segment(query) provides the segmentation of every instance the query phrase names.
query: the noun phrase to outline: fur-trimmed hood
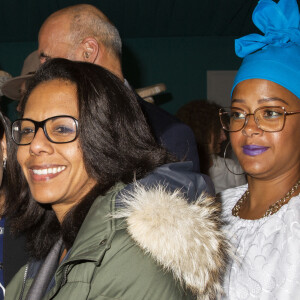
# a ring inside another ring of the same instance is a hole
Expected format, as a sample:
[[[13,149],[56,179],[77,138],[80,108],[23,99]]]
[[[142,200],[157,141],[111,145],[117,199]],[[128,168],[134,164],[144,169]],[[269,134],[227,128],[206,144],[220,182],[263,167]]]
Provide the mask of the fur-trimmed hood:
[[[193,203],[188,203],[186,198],[180,190],[170,191],[161,185],[145,189],[143,185],[136,183],[133,189],[122,193],[122,201],[125,206],[115,214],[113,218],[126,218],[128,232],[136,243],[159,264],[165,269],[171,271],[173,275],[182,285],[191,290],[200,299],[215,299],[222,291],[220,282],[225,266],[229,250],[229,246],[220,228],[220,206],[213,197],[208,196],[204,193]]]

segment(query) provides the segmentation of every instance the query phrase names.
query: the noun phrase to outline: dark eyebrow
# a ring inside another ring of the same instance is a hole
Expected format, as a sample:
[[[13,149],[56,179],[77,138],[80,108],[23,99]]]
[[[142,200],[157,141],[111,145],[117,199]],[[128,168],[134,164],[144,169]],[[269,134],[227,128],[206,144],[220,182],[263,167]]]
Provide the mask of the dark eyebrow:
[[[278,97],[270,97],[268,98],[264,98],[257,100],[258,104],[260,104],[273,101],[279,101],[287,105],[289,104],[284,100]],[[232,103],[245,103],[245,100],[241,99],[234,99],[233,98]]]
[[[278,97],[271,97],[269,98],[263,98],[258,100],[258,102],[259,104],[272,101],[279,101],[287,105],[289,104],[284,100]]]
[[[230,103],[244,103],[245,101],[246,100],[238,99],[232,99],[232,102]]]

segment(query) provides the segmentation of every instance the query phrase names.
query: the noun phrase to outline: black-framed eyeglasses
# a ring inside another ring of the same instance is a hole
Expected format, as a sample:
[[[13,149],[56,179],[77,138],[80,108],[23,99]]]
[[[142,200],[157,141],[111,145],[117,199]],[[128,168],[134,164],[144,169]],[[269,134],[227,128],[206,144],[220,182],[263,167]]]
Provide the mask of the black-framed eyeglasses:
[[[60,115],[49,118],[39,122],[31,119],[26,118],[22,119],[18,119],[12,123],[11,129],[13,141],[19,145],[29,145],[33,140],[39,128],[42,128],[45,135],[50,142],[58,144],[68,143],[72,142],[77,138],[78,134],[78,120],[72,116],[64,115]]]
[[[253,113],[247,113],[240,108],[235,107],[223,108],[219,109],[219,115],[222,126],[224,130],[231,132],[236,132],[242,130],[247,124],[250,116],[253,114],[256,125],[262,130],[266,132],[276,132],[281,131],[284,127],[286,119],[286,116],[300,113],[300,111],[293,111],[287,112],[284,107],[276,106],[266,106],[257,108]]]

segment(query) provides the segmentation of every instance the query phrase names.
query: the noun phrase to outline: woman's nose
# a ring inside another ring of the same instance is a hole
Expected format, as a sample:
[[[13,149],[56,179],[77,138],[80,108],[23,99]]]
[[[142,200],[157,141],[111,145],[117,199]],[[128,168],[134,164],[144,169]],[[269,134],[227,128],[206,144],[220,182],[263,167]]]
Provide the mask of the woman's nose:
[[[48,140],[42,128],[39,128],[34,137],[30,145],[30,152],[36,155],[41,155],[42,153],[46,153],[51,154],[53,151],[53,147],[52,143]]]
[[[262,134],[263,130],[260,129],[257,124],[255,120],[254,115],[250,114],[252,115],[247,115],[247,119],[246,117],[244,128],[242,129],[242,133],[247,136],[258,135],[258,134]]]

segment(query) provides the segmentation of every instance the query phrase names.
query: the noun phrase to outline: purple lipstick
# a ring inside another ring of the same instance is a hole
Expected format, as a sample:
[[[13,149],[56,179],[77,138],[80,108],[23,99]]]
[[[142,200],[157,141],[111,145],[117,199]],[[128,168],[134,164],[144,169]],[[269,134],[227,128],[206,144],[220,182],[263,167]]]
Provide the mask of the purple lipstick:
[[[256,145],[247,145],[243,146],[243,153],[250,156],[254,156],[259,155],[268,150],[269,147],[260,146]]]

